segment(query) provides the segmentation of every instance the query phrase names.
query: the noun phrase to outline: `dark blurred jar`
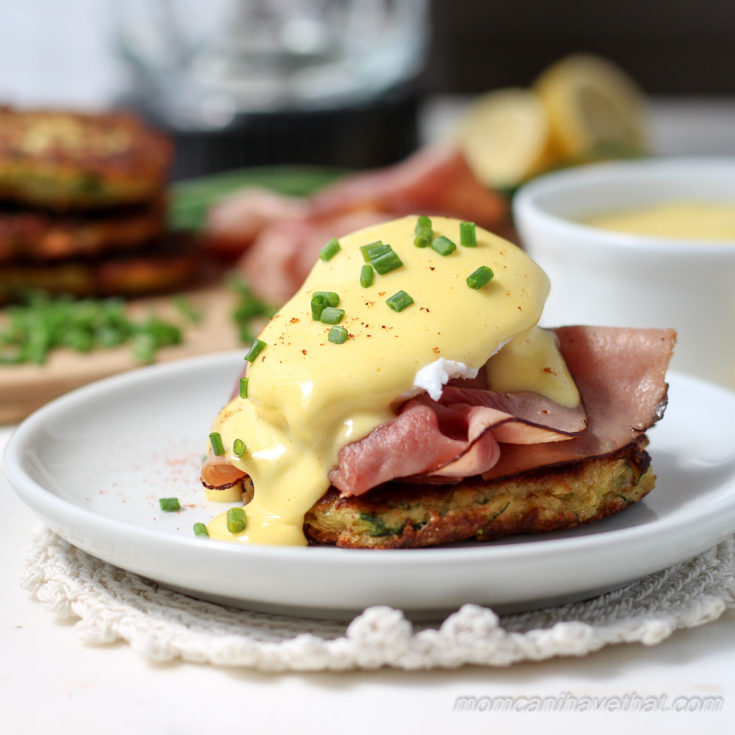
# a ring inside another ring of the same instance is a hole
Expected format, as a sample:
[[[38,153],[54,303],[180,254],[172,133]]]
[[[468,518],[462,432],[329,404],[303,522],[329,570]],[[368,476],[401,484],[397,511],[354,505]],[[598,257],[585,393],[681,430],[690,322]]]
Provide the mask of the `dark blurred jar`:
[[[117,4],[117,40],[120,54],[130,71],[129,91],[123,102],[134,107],[175,137],[178,155],[174,175],[180,177],[241,166],[292,163],[363,167],[387,164],[407,155],[417,146],[418,76],[426,59],[428,14],[425,0],[187,0],[129,0]]]

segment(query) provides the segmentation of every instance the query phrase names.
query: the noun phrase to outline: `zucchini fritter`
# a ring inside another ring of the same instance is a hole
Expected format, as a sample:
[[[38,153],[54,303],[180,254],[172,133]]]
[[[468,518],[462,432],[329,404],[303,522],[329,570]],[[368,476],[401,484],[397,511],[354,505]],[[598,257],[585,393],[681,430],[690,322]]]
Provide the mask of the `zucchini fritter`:
[[[10,262],[49,262],[66,258],[94,256],[106,252],[134,249],[161,235],[166,225],[166,210],[164,197],[160,197],[148,205],[89,214],[54,214],[47,211],[10,207],[0,208],[0,264]]]
[[[487,541],[514,534],[531,534],[568,528],[608,516],[639,500],[653,488],[655,479],[645,447],[648,441],[643,437],[611,455],[551,468],[544,468],[489,482],[477,477],[452,485],[416,485],[392,483],[373,489],[360,496],[342,498],[334,487],[310,509],[305,518],[304,531],[310,542],[353,548],[413,548],[458,542],[473,539]]]
[[[12,300],[24,291],[39,289],[54,294],[65,293],[80,297],[93,296],[136,296],[169,291],[187,285],[201,272],[203,251],[197,237],[184,233],[170,233],[153,242],[143,251],[114,255],[93,259],[69,259],[50,264],[9,264],[0,266],[0,304]]]
[[[0,198],[58,210],[107,208],[146,201],[157,195],[165,186],[172,158],[172,145],[165,136],[149,128],[133,115],[122,113],[94,114],[45,110],[21,111],[0,107]]]

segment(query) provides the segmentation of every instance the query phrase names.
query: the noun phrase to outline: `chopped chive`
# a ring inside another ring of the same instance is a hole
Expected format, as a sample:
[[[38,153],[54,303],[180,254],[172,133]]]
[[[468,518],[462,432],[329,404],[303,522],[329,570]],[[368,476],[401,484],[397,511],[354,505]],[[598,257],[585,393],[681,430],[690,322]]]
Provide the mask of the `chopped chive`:
[[[238,507],[228,509],[226,516],[227,529],[232,533],[239,533],[245,530],[247,523],[246,515],[243,509]]]
[[[370,261],[376,272],[382,275],[398,268],[404,265],[399,256],[391,249],[390,251]]]
[[[431,230],[432,226],[431,220],[428,216],[422,215],[417,218],[417,223],[415,227],[415,234],[418,235],[421,230]]]
[[[323,298],[326,306],[335,307],[339,305],[340,301],[340,296],[335,292],[330,292],[318,291],[314,293],[312,298],[319,297]]]
[[[428,216],[423,215],[418,217],[414,232],[415,236],[414,245],[421,248],[427,247],[431,244],[433,237],[433,232],[431,220]]]
[[[172,301],[181,314],[191,322],[195,324],[199,323],[205,313],[200,309],[196,309],[186,297],[182,294],[177,294],[172,297]]]
[[[474,222],[462,221],[459,226],[460,234],[460,245],[467,247],[477,247],[476,230],[476,226]]]
[[[180,503],[177,497],[173,497],[171,498],[159,498],[159,506],[162,511],[169,512],[174,512],[180,510]]]
[[[243,400],[248,398],[248,385],[249,379],[246,377],[241,377],[239,387],[240,396]]]
[[[370,263],[372,259],[392,250],[391,246],[383,244],[383,242],[379,240],[360,247],[363,258],[366,263]]]
[[[494,273],[490,267],[482,265],[467,277],[466,281],[468,286],[473,289],[478,290],[492,279],[494,275]]]
[[[219,432],[213,432],[209,434],[210,442],[213,452],[216,456],[222,456],[225,452],[224,447],[221,435]]]
[[[341,322],[346,312],[342,309],[331,307],[325,307],[322,311],[320,318],[320,322],[327,324],[337,324]]]
[[[312,320],[319,321],[323,309],[327,306],[325,298],[322,296],[313,295],[311,301],[311,308]]]
[[[418,230],[414,239],[414,244],[416,247],[423,248],[427,247],[431,244],[433,237],[433,230],[429,229]]]
[[[387,305],[393,310],[397,312],[400,312],[415,302],[409,294],[402,290],[400,290],[386,300]]]
[[[209,537],[208,529],[204,523],[198,522],[193,523],[193,531],[196,536]]]
[[[320,259],[324,261],[328,261],[332,259],[341,248],[340,244],[337,238],[333,238],[322,247],[319,253]]]
[[[237,457],[242,457],[246,450],[246,445],[242,439],[236,438],[233,444],[233,452]]]
[[[348,332],[346,328],[339,326],[333,326],[329,331],[328,336],[328,340],[333,343],[338,344],[343,344],[348,338]]]
[[[257,338],[253,343],[250,349],[246,355],[244,359],[252,364],[258,356],[266,346],[265,342]]]
[[[439,236],[431,242],[431,247],[438,253],[443,256],[447,256],[456,250],[456,244],[444,236]]]
[[[360,283],[363,288],[366,288],[372,285],[374,278],[374,270],[371,264],[365,264],[361,267],[360,278]]]

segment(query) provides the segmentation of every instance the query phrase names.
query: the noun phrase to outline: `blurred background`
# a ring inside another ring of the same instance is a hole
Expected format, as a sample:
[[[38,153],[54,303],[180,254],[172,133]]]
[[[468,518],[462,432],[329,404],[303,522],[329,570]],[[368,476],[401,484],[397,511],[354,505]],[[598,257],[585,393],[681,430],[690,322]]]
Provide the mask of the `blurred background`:
[[[102,108],[114,105],[133,107],[174,135],[177,151],[173,177],[180,178],[237,166],[277,163],[310,163],[362,168],[396,162],[423,142],[440,134],[447,121],[468,98],[499,87],[527,86],[555,60],[571,52],[586,51],[602,55],[626,71],[649,96],[657,146],[665,152],[682,147],[680,129],[699,128],[687,143],[688,152],[735,153],[735,124],[731,125],[735,88],[735,5],[717,0],[650,2],[618,0],[614,3],[531,0],[444,0],[126,0],[5,0],[0,6],[0,100],[11,105]]]
[[[665,154],[735,155],[735,3],[722,0],[620,0],[596,3],[559,0],[1,0],[0,15],[0,422],[16,420],[71,387],[154,360],[175,359],[249,344],[271,312],[297,290],[325,242],[372,223],[411,213],[443,214],[474,222],[519,243],[511,208],[516,190],[538,174],[595,161]],[[107,114],[122,107],[143,118]]]

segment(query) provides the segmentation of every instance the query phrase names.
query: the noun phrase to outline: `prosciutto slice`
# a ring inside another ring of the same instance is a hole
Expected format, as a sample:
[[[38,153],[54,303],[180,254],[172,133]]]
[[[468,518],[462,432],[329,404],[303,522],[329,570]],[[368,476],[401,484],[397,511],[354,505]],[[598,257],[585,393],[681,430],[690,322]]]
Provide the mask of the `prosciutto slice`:
[[[207,224],[207,244],[219,256],[232,258],[242,256],[237,265],[258,298],[274,304],[284,303],[298,290],[318,257],[319,250],[328,240],[383,221],[410,214],[446,215],[470,221],[513,239],[514,235],[508,228],[508,209],[506,200],[499,194],[486,188],[478,181],[461,153],[453,147],[434,147],[423,149],[394,166],[354,174],[340,179],[308,199],[284,196],[262,189],[248,188],[229,196],[211,210]]]
[[[480,184],[460,150],[450,146],[423,148],[404,161],[394,166],[356,174],[342,179],[318,193],[312,199],[312,213],[317,216],[347,211],[364,210],[385,212],[397,216],[413,214],[437,214],[473,221],[480,226],[494,230],[507,216],[507,204],[504,197]]]
[[[324,220],[311,218],[289,219],[273,224],[265,229],[238,263],[238,269],[245,277],[255,295],[264,301],[274,304],[284,304],[299,288],[317,260],[319,251],[332,237],[339,237],[359,229],[390,219],[390,215],[370,211],[345,213]]]
[[[238,191],[215,204],[208,213],[206,227],[208,247],[218,255],[227,258],[236,258],[249,247],[260,233],[276,223],[286,220],[303,218],[308,216],[310,208],[307,199],[287,196],[259,187],[249,187]]]
[[[357,495],[396,477],[446,482],[476,475],[494,479],[524,471],[612,453],[635,439],[663,415],[666,401],[665,371],[672,353],[675,336],[674,330],[648,330],[577,326],[555,329],[562,353],[579,389],[588,420],[585,427],[583,414],[530,394],[497,394],[490,391],[446,387],[438,404],[424,396],[408,402],[394,420],[383,425],[362,440],[341,449],[338,466],[330,472],[330,480],[344,496]]]

